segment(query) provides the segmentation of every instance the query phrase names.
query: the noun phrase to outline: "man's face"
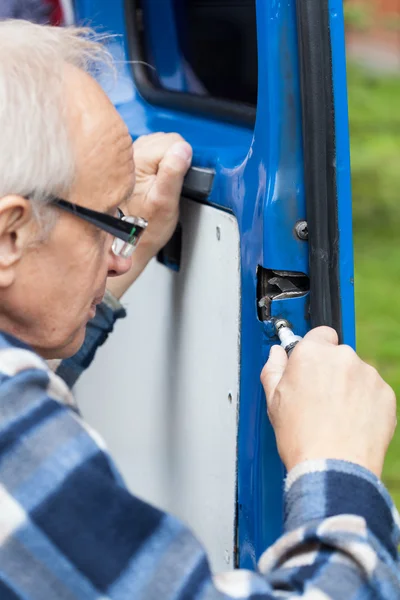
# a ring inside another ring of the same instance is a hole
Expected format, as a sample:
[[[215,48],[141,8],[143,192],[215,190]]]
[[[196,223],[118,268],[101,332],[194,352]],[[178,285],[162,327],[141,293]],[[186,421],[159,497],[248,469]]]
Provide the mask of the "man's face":
[[[105,291],[107,276],[124,274],[131,266],[131,260],[114,255],[111,249],[113,237],[75,216],[60,211],[56,223],[49,236],[43,243],[28,249],[18,264],[15,282],[8,292],[7,305],[12,307],[12,332],[31,345],[45,358],[59,358],[72,355],[78,350],[84,339],[87,321],[95,315],[95,305],[100,302]],[[69,66],[66,72],[67,96],[67,112],[76,153],[77,175],[70,195],[66,199],[74,203],[116,216],[118,206],[132,194],[135,178],[132,141],[125,125],[101,89],[92,78],[75,68]]]

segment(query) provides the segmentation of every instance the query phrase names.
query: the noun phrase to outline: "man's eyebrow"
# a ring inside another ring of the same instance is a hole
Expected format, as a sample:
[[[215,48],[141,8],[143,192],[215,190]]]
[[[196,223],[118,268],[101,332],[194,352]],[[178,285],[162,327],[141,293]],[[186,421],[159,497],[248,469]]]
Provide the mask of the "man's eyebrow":
[[[123,204],[129,200],[133,193],[134,189],[134,187],[130,187],[126,192],[123,197],[107,209],[107,213],[111,214],[122,204]]]
[[[134,186],[130,186],[123,197],[120,201],[120,203],[122,203],[126,202],[130,199],[133,194],[134,190]]]

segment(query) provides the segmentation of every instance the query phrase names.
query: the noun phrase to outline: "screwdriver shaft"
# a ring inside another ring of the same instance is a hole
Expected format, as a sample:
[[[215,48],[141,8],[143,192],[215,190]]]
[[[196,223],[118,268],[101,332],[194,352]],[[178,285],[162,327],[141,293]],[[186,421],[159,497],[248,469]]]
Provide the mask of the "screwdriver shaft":
[[[295,335],[289,325],[287,321],[283,319],[280,319],[275,322],[275,328],[278,336],[280,340],[282,346],[286,352],[289,357],[297,344],[302,340],[301,336]]]

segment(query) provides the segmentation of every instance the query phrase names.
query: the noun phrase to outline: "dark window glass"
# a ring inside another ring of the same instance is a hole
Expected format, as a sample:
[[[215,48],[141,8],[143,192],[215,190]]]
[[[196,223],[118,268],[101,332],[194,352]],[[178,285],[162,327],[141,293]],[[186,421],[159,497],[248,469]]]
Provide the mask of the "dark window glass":
[[[257,45],[255,0],[174,0],[175,13],[181,51],[187,63],[188,77],[190,81],[190,93],[255,106],[257,102]],[[146,59],[152,64],[151,56],[147,54]]]
[[[182,51],[193,71],[209,95],[217,98],[256,105],[257,97],[257,46],[255,0],[185,0],[179,24]],[[182,22],[186,18],[186,24]]]

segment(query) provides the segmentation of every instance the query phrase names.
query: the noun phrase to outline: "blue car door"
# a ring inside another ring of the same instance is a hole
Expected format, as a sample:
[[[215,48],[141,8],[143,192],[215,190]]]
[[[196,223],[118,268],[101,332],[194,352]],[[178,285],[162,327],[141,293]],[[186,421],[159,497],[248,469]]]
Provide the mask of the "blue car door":
[[[76,389],[83,415],[101,432],[133,492],[186,520],[206,546],[214,570],[254,567],[261,553],[282,534],[284,469],[278,455],[259,376],[272,344],[278,343],[273,324],[276,317],[285,317],[299,336],[318,325],[334,326],[343,342],[354,346],[353,268],[348,124],[342,0],[76,0],[76,20],[113,35],[108,44],[118,66],[117,82],[103,76],[102,81],[134,139],[143,134],[176,131],[186,138],[194,148],[193,166],[186,179],[182,195],[180,224],[173,238],[123,299],[128,312]]]

